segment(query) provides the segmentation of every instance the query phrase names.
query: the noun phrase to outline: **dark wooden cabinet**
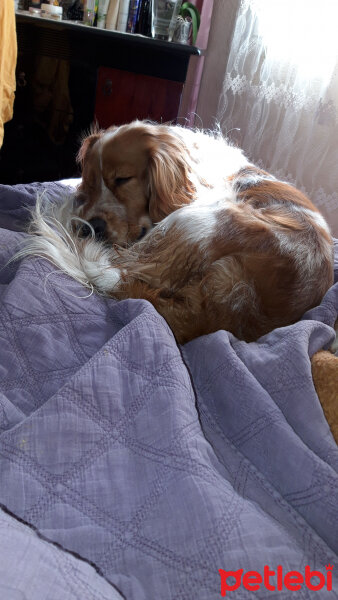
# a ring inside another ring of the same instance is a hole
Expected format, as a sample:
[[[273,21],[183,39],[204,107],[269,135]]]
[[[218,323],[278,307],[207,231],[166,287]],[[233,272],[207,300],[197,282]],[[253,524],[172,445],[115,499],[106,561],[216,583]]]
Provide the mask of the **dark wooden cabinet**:
[[[198,48],[153,39],[131,34],[96,29],[66,21],[56,22],[17,13],[18,54],[17,75],[17,88],[13,120],[5,125],[4,145],[0,151],[0,183],[13,183],[53,180],[79,175],[75,159],[81,138],[95,120],[104,128],[114,124],[118,125],[136,119],[148,118],[160,122],[175,121],[178,114],[190,57],[201,53]]]
[[[149,119],[160,122],[174,121],[177,116],[183,88],[182,83],[161,78],[104,67],[99,67],[96,92],[95,115],[100,126],[106,128],[112,124],[119,125],[135,119]]]

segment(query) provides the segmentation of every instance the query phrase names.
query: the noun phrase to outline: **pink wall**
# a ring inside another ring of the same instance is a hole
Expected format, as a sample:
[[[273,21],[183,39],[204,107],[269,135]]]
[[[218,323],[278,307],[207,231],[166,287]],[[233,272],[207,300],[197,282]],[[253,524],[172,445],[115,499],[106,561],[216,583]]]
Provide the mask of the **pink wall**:
[[[191,57],[187,79],[184,91],[179,114],[181,125],[186,118],[187,124],[211,128],[215,125],[215,120],[226,66],[233,28],[240,0],[196,0],[195,4],[201,11],[201,25],[196,45],[201,48],[206,48],[202,57]]]
[[[180,109],[179,118],[185,121],[187,125],[194,126],[194,118],[197,104],[205,57],[203,56],[198,58],[194,57],[191,58],[184,92]],[[210,28],[211,24],[214,0],[193,0],[193,2],[199,10],[201,15],[201,23],[196,42],[196,45],[203,50],[207,49]]]

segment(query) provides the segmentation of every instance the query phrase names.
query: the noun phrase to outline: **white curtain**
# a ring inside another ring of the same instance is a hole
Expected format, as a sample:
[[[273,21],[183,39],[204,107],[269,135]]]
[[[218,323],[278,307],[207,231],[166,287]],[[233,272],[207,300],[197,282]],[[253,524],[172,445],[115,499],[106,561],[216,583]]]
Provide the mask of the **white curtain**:
[[[294,184],[308,195],[328,220],[333,234],[338,238],[338,0],[241,0],[238,12],[217,117],[223,132],[244,150],[250,159],[276,175]]]

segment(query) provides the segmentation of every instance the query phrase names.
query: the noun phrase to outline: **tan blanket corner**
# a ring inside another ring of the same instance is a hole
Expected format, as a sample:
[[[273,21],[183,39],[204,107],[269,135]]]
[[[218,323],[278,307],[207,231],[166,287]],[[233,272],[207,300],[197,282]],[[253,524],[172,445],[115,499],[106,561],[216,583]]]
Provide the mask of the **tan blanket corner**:
[[[338,445],[338,357],[327,351],[322,350],[314,354],[311,360],[312,371],[312,375],[316,391],[332,433],[335,440]]]

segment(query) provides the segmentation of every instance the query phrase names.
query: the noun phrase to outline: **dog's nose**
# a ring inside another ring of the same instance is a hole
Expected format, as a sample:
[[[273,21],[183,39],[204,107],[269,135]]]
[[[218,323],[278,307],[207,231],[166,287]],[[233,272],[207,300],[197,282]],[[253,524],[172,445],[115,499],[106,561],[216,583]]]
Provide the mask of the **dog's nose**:
[[[96,238],[99,239],[103,238],[106,231],[107,223],[102,219],[98,217],[94,217],[88,221],[92,228],[93,228],[95,235]],[[89,226],[87,225],[83,225],[82,230],[82,234],[85,238],[91,234],[91,230]]]
[[[106,230],[107,223],[102,219],[97,217],[98,218],[93,218],[89,220],[90,225],[93,227],[95,234],[96,237],[102,237],[104,234]]]
[[[148,231],[149,230],[145,227],[142,227],[138,237],[137,240],[139,240],[143,238],[146,234]]]

